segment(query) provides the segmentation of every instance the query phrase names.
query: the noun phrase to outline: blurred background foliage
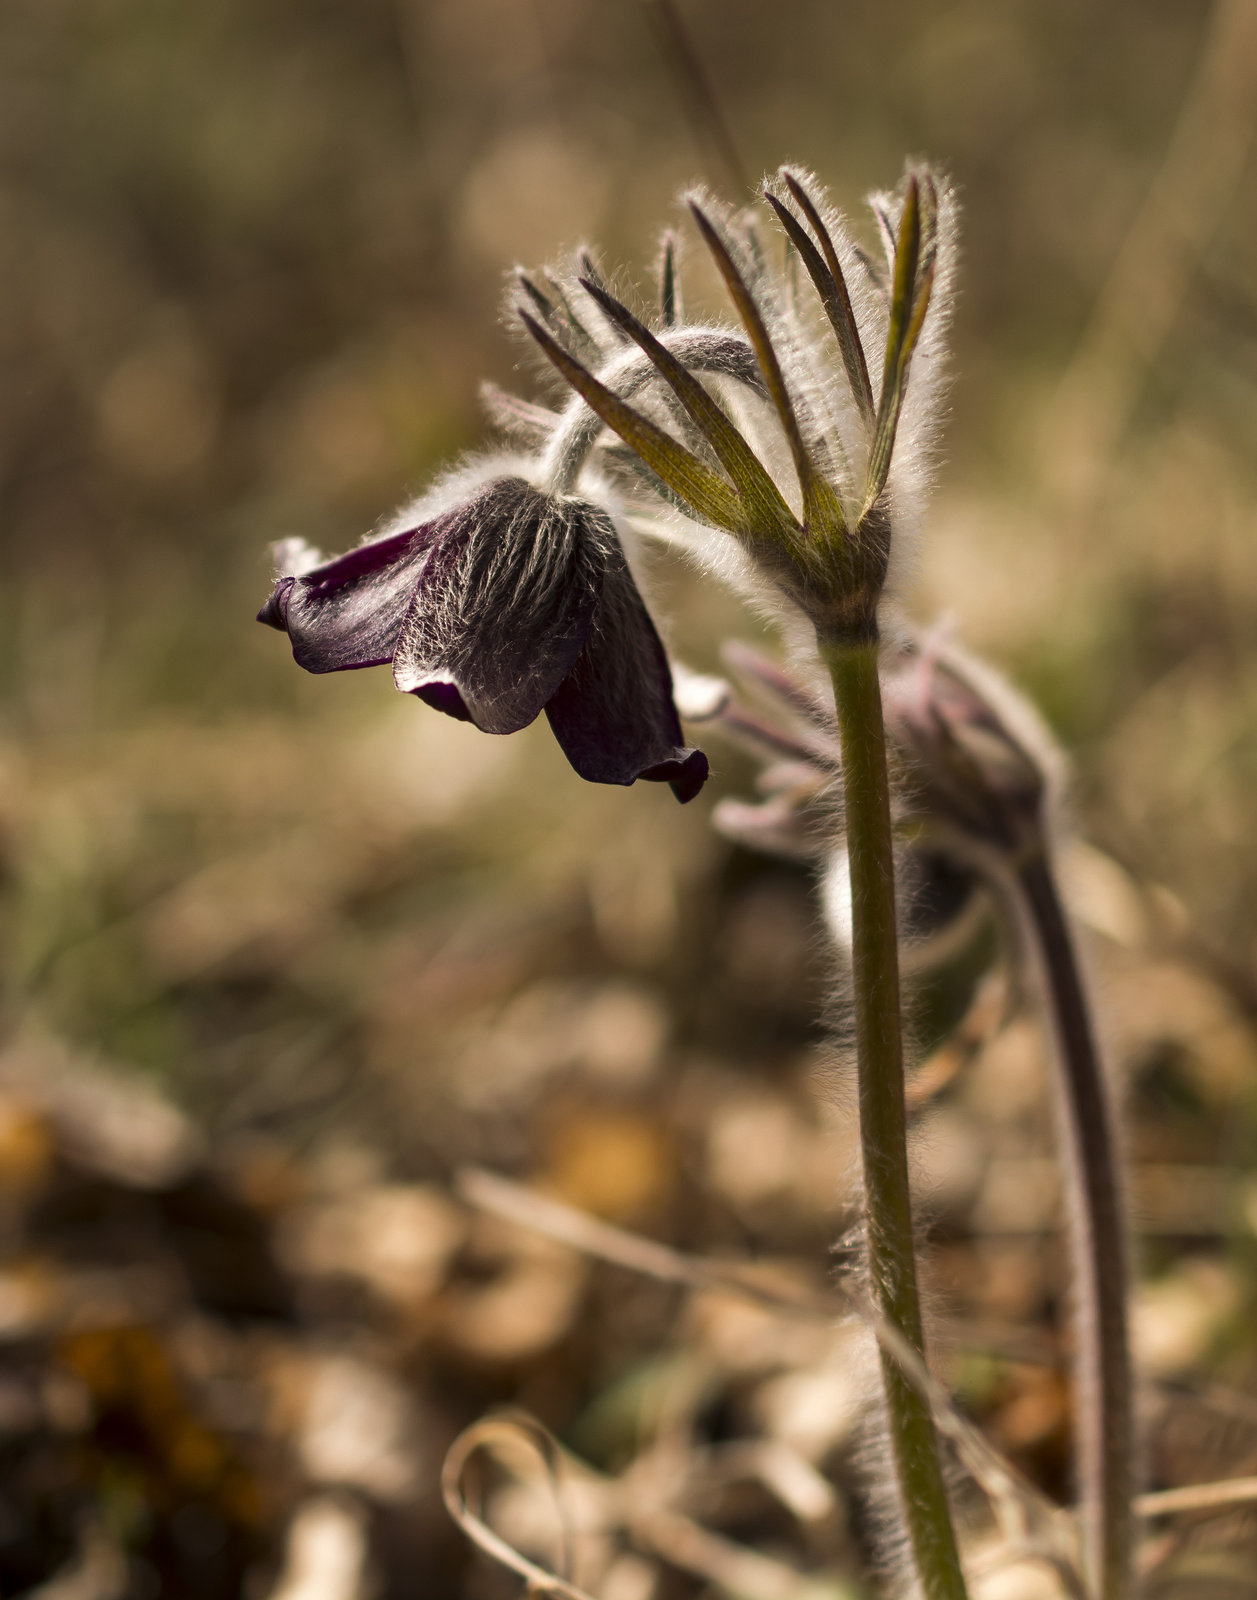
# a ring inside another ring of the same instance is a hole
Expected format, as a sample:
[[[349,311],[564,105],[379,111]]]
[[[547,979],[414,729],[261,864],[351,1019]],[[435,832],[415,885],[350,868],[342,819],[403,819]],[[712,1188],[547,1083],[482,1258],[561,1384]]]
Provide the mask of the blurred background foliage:
[[[746,791],[749,769],[722,749],[705,799],[682,813],[665,793],[582,787],[540,728],[494,741],[394,695],[383,673],[307,679],[252,616],[268,590],[267,545],[289,533],[341,550],[484,434],[475,396],[484,377],[532,391],[532,363],[498,321],[504,273],[587,239],[646,300],[657,238],[686,182],[728,183],[693,130],[653,6],[629,0],[201,0],[12,0],[0,10],[0,891],[4,1092],[0,1158],[14,1262],[0,1323],[34,1373],[50,1360],[65,1393],[39,1427],[97,1450],[23,1488],[0,1519],[0,1589],[21,1592],[66,1560],[94,1561],[81,1507],[107,1502],[113,1547],[145,1552],[100,1591],[226,1594],[276,1568],[279,1531],[304,1482],[355,1483],[390,1527],[370,1545],[384,1591],[402,1593],[414,1548],[427,1552],[433,1595],[462,1592],[463,1548],[431,1506],[407,1519],[412,1469],[330,1470],[278,1400],[233,1414],[221,1386],[290,1366],[340,1391],[294,1334],[259,1356],[250,1319],[358,1350],[369,1334],[390,1383],[409,1382],[441,1441],[489,1399],[521,1395],[591,1452],[616,1458],[615,1381],[675,1332],[675,1301],[476,1235],[441,1187],[461,1160],[537,1177],[573,1203],[702,1249],[750,1249],[810,1259],[818,1275],[838,1226],[846,1124],[813,1081],[826,979],[807,878],[724,845],[706,827],[711,794]],[[1251,1022],[1257,1003],[1257,175],[1250,148],[1257,93],[1257,25],[1251,0],[961,0],[957,3],[678,0],[748,171],[808,163],[851,211],[917,152],[947,164],[965,200],[964,263],[947,457],[904,600],[922,618],[942,612],[1036,696],[1077,763],[1076,812],[1098,851],[1078,859],[1118,1058],[1134,1084],[1132,1152],[1150,1166],[1152,1317],[1168,1375],[1221,1351],[1239,1382],[1256,1200],[1244,1184],[1257,1130]],[[1009,1173],[1049,1147],[1030,1036],[1013,1029],[988,1046],[986,1073],[938,1107],[939,1273],[959,1315],[1046,1326],[1061,1289],[1039,1189],[1025,1226],[1008,1224]],[[1054,1369],[1007,1363],[958,1368],[969,1402],[1062,1493],[1066,1407]],[[464,1262],[466,1282],[368,1286],[395,1320],[373,1324],[346,1222],[318,1224],[346,1196],[392,1196],[437,1263]],[[733,603],[659,557],[658,588],[678,652],[709,668],[721,637],[757,631]],[[158,1260],[182,1286],[149,1298],[74,1272]],[[467,1307],[514,1249],[528,1294],[496,1315]],[[106,1068],[162,1097],[102,1111]],[[287,1257],[246,1249],[289,1216]]]

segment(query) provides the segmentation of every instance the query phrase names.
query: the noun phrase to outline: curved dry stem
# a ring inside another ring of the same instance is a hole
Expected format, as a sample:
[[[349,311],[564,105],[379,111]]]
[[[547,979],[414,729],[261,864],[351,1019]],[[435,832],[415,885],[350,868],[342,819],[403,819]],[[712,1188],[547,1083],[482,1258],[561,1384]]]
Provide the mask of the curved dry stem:
[[[695,1452],[678,1463],[666,1441],[646,1453],[617,1481],[590,1474],[590,1479],[604,1493],[602,1531],[621,1530],[640,1548],[745,1600],[795,1600],[806,1581],[805,1574],[784,1562],[713,1532],[668,1505],[668,1496],[706,1466],[717,1468],[714,1481],[728,1482],[744,1474],[753,1462]],[[525,1444],[542,1458],[561,1518],[565,1509],[560,1472],[565,1456],[560,1445],[537,1420],[519,1409],[490,1416],[465,1430],[449,1449],[441,1479],[447,1508],[459,1527],[487,1554],[526,1580],[530,1595],[560,1595],[566,1600],[594,1600],[565,1576],[534,1563],[493,1530],[470,1504],[461,1484],[465,1467],[478,1449]],[[788,1499],[780,1494],[780,1482],[758,1462],[760,1481],[790,1510]],[[657,1458],[660,1450],[669,1458],[666,1464]],[[828,1488],[818,1476],[817,1487]]]
[[[564,1512],[561,1484],[561,1451],[552,1436],[526,1412],[513,1410],[485,1417],[463,1431],[449,1449],[442,1467],[441,1491],[448,1512],[457,1525],[481,1550],[525,1579],[530,1591],[564,1596],[568,1600],[595,1600],[561,1574],[535,1564],[489,1527],[469,1501],[464,1484],[465,1469],[477,1451],[506,1443],[527,1443],[541,1458],[558,1507],[560,1536],[559,1566],[570,1571],[570,1534]]]

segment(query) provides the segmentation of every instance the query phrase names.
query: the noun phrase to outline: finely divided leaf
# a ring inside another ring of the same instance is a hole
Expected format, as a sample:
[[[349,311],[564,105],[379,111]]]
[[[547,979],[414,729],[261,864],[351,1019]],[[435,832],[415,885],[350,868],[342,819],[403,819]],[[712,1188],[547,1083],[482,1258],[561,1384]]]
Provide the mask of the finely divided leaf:
[[[813,249],[810,254],[800,246],[790,225],[799,226],[771,194],[767,196],[803,257],[835,332],[855,398],[866,423],[872,424],[874,416],[873,395],[865,357],[845,280],[835,246],[814,201],[794,174],[783,169],[782,179],[807,219],[820,245],[827,274],[816,271],[820,264]]]
[[[521,310],[520,317],[545,354],[597,415],[622,438],[699,517],[713,525],[735,533],[746,531],[746,518],[736,492],[700,460],[651,421],[638,413],[613,393],[576,360],[527,313]]]
[[[479,394],[481,403],[490,421],[494,426],[531,447],[535,447],[546,442],[558,421],[558,414],[546,408],[513,395],[491,382],[481,383]]]
[[[845,533],[846,526],[841,504],[833,490],[818,476],[804,442],[776,353],[756,302],[723,239],[696,201],[690,200],[690,210],[710,250],[746,330],[789,445],[803,497],[805,524],[825,536],[826,542]]]
[[[674,237],[669,232],[664,238],[660,278],[660,324],[665,329],[674,327],[683,319],[676,263],[676,247]]]
[[[786,532],[802,533],[797,522],[773,480],[716,400],[681,362],[620,303],[591,281],[582,282],[608,319],[639,345],[667,382],[728,473],[742,499],[751,529],[770,538]]]
[[[696,202],[690,201],[690,210],[714,259],[745,328],[765,380],[769,395],[787,438],[801,485],[812,475],[812,469],[780,366],[758,307],[723,239]]]
[[[862,521],[883,491],[887,480],[911,357],[918,341],[930,301],[935,266],[937,197],[932,179],[926,174],[923,185],[914,174],[909,182],[896,243],[890,318],[876,431],[870,457],[864,505],[860,515]]]

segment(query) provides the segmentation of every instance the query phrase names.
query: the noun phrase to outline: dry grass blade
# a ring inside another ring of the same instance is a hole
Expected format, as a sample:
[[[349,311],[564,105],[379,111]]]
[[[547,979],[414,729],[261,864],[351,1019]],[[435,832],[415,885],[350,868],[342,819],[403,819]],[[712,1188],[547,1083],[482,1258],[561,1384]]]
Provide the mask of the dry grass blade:
[[[641,1472],[640,1465],[615,1484],[606,1479],[606,1487],[616,1490],[608,1502],[612,1526],[622,1527],[636,1544],[675,1566],[746,1600],[792,1600],[807,1582],[806,1575],[785,1563],[716,1534],[660,1502],[650,1472]],[[477,1451],[505,1445],[526,1445],[542,1459],[562,1518],[562,1449],[543,1426],[525,1412],[514,1410],[491,1416],[465,1430],[451,1446],[442,1471],[442,1488],[447,1508],[458,1526],[486,1553],[525,1579],[531,1592],[561,1595],[570,1600],[592,1600],[591,1596],[560,1572],[552,1572],[529,1559],[488,1525],[468,1501],[462,1482],[467,1464]]]
[[[778,1440],[733,1440],[710,1451],[711,1464],[726,1481],[744,1476],[760,1482],[802,1522],[818,1522],[832,1515],[838,1503],[832,1484],[807,1458],[792,1447]]]
[[[1257,1501],[1257,1477],[1250,1476],[1188,1486],[1136,1496],[1134,1507],[1136,1514],[1145,1518],[1191,1513],[1221,1514],[1238,1506]]]
[[[637,343],[656,367],[730,475],[747,510],[752,530],[770,538],[785,532],[801,533],[801,529],[773,480],[719,404],[686,367],[621,303],[590,279],[581,282],[612,324]]]
[[[882,1348],[890,1354],[918,1393],[929,1403],[937,1429],[950,1440],[967,1470],[986,1495],[997,1517],[1006,1545],[1023,1557],[1044,1561],[1056,1571],[1072,1600],[1089,1600],[1082,1576],[1075,1529],[1039,1490],[1027,1481],[956,1408],[945,1388],[933,1377],[910,1341],[864,1296],[851,1300],[856,1311],[873,1327]]]
[[[707,1530],[683,1515],[660,1510],[634,1523],[635,1536],[672,1565],[706,1579],[727,1593],[748,1600],[796,1600],[807,1583],[806,1575],[783,1563]]]
[[[531,317],[521,309],[521,319],[549,359],[597,416],[617,433],[657,475],[699,518],[727,531],[743,532],[747,523],[737,493],[688,450],[616,396],[575,359]]]
[[[560,1567],[570,1567],[570,1536],[564,1511],[561,1475],[562,1453],[556,1441],[536,1420],[523,1411],[510,1411],[486,1417],[463,1431],[449,1448],[442,1468],[441,1488],[446,1508],[457,1525],[483,1551],[525,1579],[531,1591],[566,1596],[568,1600],[595,1600],[561,1573],[551,1572],[531,1561],[494,1531],[470,1504],[462,1482],[466,1466],[477,1451],[506,1443],[527,1443],[542,1460],[555,1497],[560,1527]]]
[[[867,425],[872,426],[875,418],[875,407],[867,364],[845,280],[835,247],[818,209],[796,176],[784,171],[782,177],[791,195],[803,211],[821,246],[821,256],[791,212],[770,193],[766,196],[798,250],[817,290],[835,333],[856,402]]]
[[[1039,460],[1045,488],[1056,503],[1058,536],[1071,526],[1081,532],[1095,512],[1148,375],[1192,290],[1210,242],[1221,231],[1251,157],[1257,96],[1257,11],[1248,0],[1214,0],[1201,36],[1199,52],[1162,161],[1113,258],[1078,345],[1056,389],[1042,427]]]
[[[476,1207],[570,1245],[581,1252],[653,1278],[701,1290],[726,1289],[746,1296],[767,1307],[787,1314],[831,1319],[846,1312],[849,1303],[841,1297],[780,1289],[751,1280],[736,1269],[688,1255],[604,1222],[481,1168],[464,1168],[456,1175],[455,1186],[461,1196]]]
[[[749,187],[746,172],[728,123],[722,113],[698,53],[672,0],[654,0],[650,6],[667,59],[675,74],[683,105],[699,144],[709,150],[723,168],[735,191],[745,193]]]

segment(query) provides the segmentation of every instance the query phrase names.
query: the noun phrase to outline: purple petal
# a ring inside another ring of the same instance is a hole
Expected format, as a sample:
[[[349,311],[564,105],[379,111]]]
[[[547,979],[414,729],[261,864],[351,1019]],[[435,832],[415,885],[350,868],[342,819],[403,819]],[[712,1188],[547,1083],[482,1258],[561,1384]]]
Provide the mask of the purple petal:
[[[413,691],[417,697],[432,707],[458,720],[470,722],[471,718],[457,686],[451,683],[434,680]]]
[[[257,619],[288,631],[296,662],[310,672],[321,673],[380,665],[392,660],[405,614],[440,523],[433,523],[365,544],[296,578],[282,578]]]
[[[686,748],[672,696],[672,684],[666,654],[617,541],[608,556],[603,593],[592,630],[576,665],[546,708],[552,728],[572,767],[588,781],[627,785],[639,778],[668,782],[682,804],[697,795],[708,775],[708,760],[700,750]]]
[[[287,611],[290,592],[296,580],[289,575],[277,580],[272,593],[256,617],[257,621],[282,631],[287,630]]]
[[[639,774],[642,779],[649,781],[667,782],[679,803],[686,804],[700,793],[710,773],[709,760],[701,749],[687,747],[678,751],[676,757],[654,765]]]
[[[516,477],[491,482],[440,520],[435,546],[414,590],[393,661],[396,686],[446,710],[450,691],[468,719],[485,732],[504,734],[526,727],[555,694],[581,654],[599,602],[606,551],[616,543],[613,527],[605,513],[584,502],[551,498]]]

